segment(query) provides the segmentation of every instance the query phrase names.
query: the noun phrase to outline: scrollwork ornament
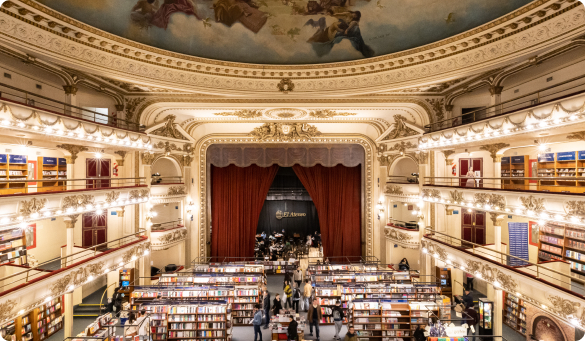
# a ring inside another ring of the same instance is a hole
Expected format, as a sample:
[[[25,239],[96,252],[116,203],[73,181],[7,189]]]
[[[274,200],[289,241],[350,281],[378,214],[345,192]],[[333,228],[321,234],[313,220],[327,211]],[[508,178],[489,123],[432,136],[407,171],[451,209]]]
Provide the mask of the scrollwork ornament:
[[[547,298],[551,304],[551,310],[563,318],[568,319],[575,316],[579,309],[581,305],[580,303],[571,301],[567,299],[563,298],[559,296],[548,295]]]
[[[382,139],[383,141],[396,139],[406,137],[419,135],[419,132],[409,127],[406,123],[408,123],[407,119],[401,115],[394,115],[394,119],[395,121],[393,129],[387,134]]]
[[[21,215],[25,216],[29,216],[34,213],[38,213],[42,211],[46,206],[48,199],[44,198],[43,199],[37,198],[32,198],[31,200],[27,200],[23,201],[20,202],[20,209],[19,211]]]
[[[332,110],[326,109],[324,110],[317,110],[309,112],[308,116],[315,118],[323,119],[330,118],[337,116],[352,116],[357,115],[356,113],[346,112],[340,112]]]
[[[582,217],[585,216],[585,201],[567,201],[564,206],[565,212],[569,215],[574,216],[578,216]]]
[[[175,115],[168,115],[164,118],[165,122],[163,126],[153,131],[151,134],[175,139],[187,140],[179,130],[175,127],[176,125],[175,121],[176,117]]]
[[[174,195],[185,195],[186,193],[186,187],[184,186],[172,186],[168,188],[167,195],[173,196]]]
[[[153,153],[147,152],[143,152],[141,153],[142,163],[144,165],[152,165],[153,162],[155,158],[155,154]]]
[[[536,213],[540,213],[545,210],[544,203],[544,198],[535,198],[535,197],[531,195],[528,197],[520,197],[520,201],[521,201],[523,207],[527,210],[532,211]]]
[[[272,140],[279,141],[304,140],[310,140],[317,136],[321,136],[321,132],[314,126],[304,123],[296,122],[298,123],[276,123],[272,122],[270,123],[266,123],[260,127],[254,129],[249,135],[260,141]]]
[[[385,194],[394,195],[403,195],[403,189],[401,186],[395,185],[387,185],[385,190],[384,192]]]
[[[109,204],[111,204],[111,203],[119,200],[120,196],[120,192],[117,192],[113,191],[109,193],[106,193],[106,197],[105,201]]]
[[[463,203],[464,202],[463,193],[456,190],[454,191],[450,191],[449,193],[450,201],[454,203],[455,204]]]
[[[423,189],[422,194],[422,196],[431,199],[439,199],[441,198],[441,194],[439,190],[435,189]]]
[[[14,300],[10,300],[0,303],[0,321],[3,321],[9,318],[13,317],[13,315],[12,311],[16,305],[17,302]]]
[[[87,194],[79,194],[81,195],[76,195],[64,197],[62,201],[62,206],[61,204],[62,209],[66,210],[70,208],[76,209],[80,207],[85,208],[85,206],[95,204],[95,197],[91,195]]]

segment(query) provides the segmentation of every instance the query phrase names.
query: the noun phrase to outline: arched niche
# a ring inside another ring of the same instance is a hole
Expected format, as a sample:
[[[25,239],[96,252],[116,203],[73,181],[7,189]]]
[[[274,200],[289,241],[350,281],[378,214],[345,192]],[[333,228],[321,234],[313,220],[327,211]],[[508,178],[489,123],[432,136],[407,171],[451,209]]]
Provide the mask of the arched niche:
[[[556,321],[545,315],[540,315],[535,317],[532,323],[532,335],[538,340],[545,340],[566,341],[567,338],[562,328],[558,325]]]
[[[390,167],[389,176],[405,176],[410,177],[412,173],[419,173],[418,164],[410,156],[404,156],[397,159]]]
[[[173,157],[161,157],[155,160],[152,165],[151,170],[152,174],[158,173],[163,177],[182,177],[182,171],[180,166],[178,162]]]

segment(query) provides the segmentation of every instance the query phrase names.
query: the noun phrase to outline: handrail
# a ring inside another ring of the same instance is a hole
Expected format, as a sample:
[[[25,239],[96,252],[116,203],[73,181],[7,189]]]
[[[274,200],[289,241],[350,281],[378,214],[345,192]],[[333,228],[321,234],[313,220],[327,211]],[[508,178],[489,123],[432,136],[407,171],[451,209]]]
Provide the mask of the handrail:
[[[161,232],[172,229],[176,227],[180,227],[178,225],[182,222],[182,218],[178,218],[178,219],[170,221],[158,223],[152,222],[151,231],[154,232]],[[170,228],[165,225],[172,225]]]
[[[543,98],[548,97],[585,85],[585,83],[581,83],[577,85],[549,94],[542,96],[540,94],[544,91],[554,89],[581,79],[585,78],[585,74],[584,76],[575,77],[557,84],[540,89],[502,102],[498,104],[486,107],[458,116],[447,118],[424,126],[425,133],[429,133],[469,123],[473,123],[488,118],[508,114],[512,112],[522,110],[549,102],[567,97],[584,92],[583,90],[577,91],[573,93],[553,98],[546,101],[542,101]],[[536,95],[537,99],[532,99],[522,102],[517,102],[517,100]],[[473,119],[468,122],[463,123],[463,117],[469,117],[470,115]],[[530,103],[529,105],[522,107],[517,106],[525,103]],[[505,107],[508,109],[512,107],[515,107],[508,111],[504,111]],[[504,106],[513,102],[516,102],[508,107]],[[490,109],[493,109],[493,114],[489,115]]]
[[[140,229],[139,231],[124,237],[109,241],[86,248],[83,250],[63,257],[51,259],[52,260],[41,263],[34,267],[18,272],[6,277],[2,278],[2,282],[0,288],[25,280],[25,282],[30,282],[32,278],[39,274],[28,274],[32,271],[46,272],[48,271],[41,268],[41,267],[55,261],[61,261],[62,268],[57,270],[51,271],[49,272],[59,271],[65,268],[67,268],[75,264],[77,260],[81,260],[88,256],[97,256],[99,252],[103,252],[102,248],[107,249],[116,248],[113,246],[121,247],[132,242],[134,242],[145,236],[146,230]],[[26,275],[26,278],[19,278],[9,283],[5,283],[9,279],[20,275]],[[5,290],[1,290],[0,295],[1,297],[3,295]],[[129,242],[122,244],[122,241],[130,240]]]
[[[425,228],[424,238],[441,242],[445,244],[465,252],[469,253],[468,249],[471,249],[471,253],[475,255],[479,255],[486,258],[507,268],[511,268],[529,275],[533,276],[538,280],[546,280],[548,284],[559,281],[571,288],[571,281],[576,281],[585,284],[585,281],[575,278],[571,276],[541,265],[529,261],[518,257],[487,248],[484,245],[478,244],[445,234],[429,228]],[[507,259],[515,259],[524,264],[522,267],[513,267],[507,264]],[[568,278],[568,282],[559,279],[546,274],[547,271],[562,276],[559,278]],[[530,266],[535,266],[535,270],[528,268]],[[545,279],[542,277],[550,277],[550,279]],[[428,251],[423,248],[423,252]],[[500,259],[499,263],[496,258]]]
[[[104,295],[107,293],[108,288],[112,286],[117,284],[117,282],[114,282],[112,283],[108,286],[106,288],[103,293],[101,297],[99,306],[100,308],[100,315],[102,311],[102,306],[104,305],[103,302]]]
[[[428,186],[454,187],[463,188],[477,188],[501,190],[524,191],[531,191],[559,193],[561,190],[567,191],[567,187],[572,186],[576,189],[581,189],[576,185],[579,183],[585,183],[585,176],[560,176],[552,177],[548,176],[532,177],[522,177],[518,176],[506,177],[458,177],[452,176],[450,177],[425,177],[423,185]],[[568,174],[585,174],[585,167],[580,167]],[[571,194],[571,192],[562,192],[565,194]],[[583,171],[578,171],[577,169],[583,169]]]
[[[400,223],[405,225],[403,226],[396,226],[387,224],[386,226],[395,227],[407,230],[416,231],[420,230],[419,229],[419,226],[417,222],[415,221],[403,221],[395,219],[389,218],[388,220],[392,222],[395,222]],[[406,226],[408,226],[407,224],[416,226],[412,228]]]
[[[0,197],[7,197],[17,195],[40,195],[50,193],[77,191],[106,189],[117,188],[125,188],[147,186],[145,177],[128,178],[102,177],[91,177],[71,179],[62,178],[57,175],[44,175],[47,176],[54,176],[54,178],[44,179],[29,179],[24,175],[11,175],[11,177],[19,177],[18,179],[0,180],[0,184],[4,184],[7,186],[4,194],[0,194]]]
[[[143,132],[144,128],[137,123],[101,113],[73,105],[57,100],[27,91],[4,83],[0,83],[0,87],[3,87],[23,93],[24,97],[21,95],[0,91],[0,98],[4,98],[10,101],[14,101],[27,106],[50,111],[55,114],[62,115],[74,118],[83,119],[97,124],[109,126],[114,126],[119,128],[137,132]],[[38,102],[30,98],[31,96],[37,98],[56,103],[54,104]],[[24,101],[12,100],[5,97],[5,95],[8,95]],[[36,104],[41,104],[50,108],[48,109],[39,106]],[[89,119],[83,117],[85,113],[91,113],[92,115],[86,115]],[[53,111],[54,110],[62,110],[62,113]],[[75,108],[78,112],[71,110]]]

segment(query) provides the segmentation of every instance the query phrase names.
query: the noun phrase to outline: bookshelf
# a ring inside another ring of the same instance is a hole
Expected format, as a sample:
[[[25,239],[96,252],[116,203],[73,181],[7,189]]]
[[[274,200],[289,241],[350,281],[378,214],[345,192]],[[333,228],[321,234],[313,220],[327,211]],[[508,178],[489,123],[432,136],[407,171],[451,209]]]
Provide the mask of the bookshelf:
[[[413,332],[411,325],[411,309],[407,303],[402,303],[368,300],[358,300],[353,303],[350,316],[351,323],[355,329],[359,340],[391,340],[403,338],[411,339]]]
[[[575,179],[565,180],[561,178],[566,177],[585,177],[585,151],[568,151],[563,152],[539,154],[537,166],[538,177],[551,177],[548,179],[539,181],[538,191],[585,193],[585,180],[579,180]]]
[[[549,221],[543,226],[539,227],[538,257],[540,261],[544,261],[559,260],[569,262],[572,274],[578,278],[585,278],[585,229],[573,225]]]
[[[16,341],[29,341],[33,340],[33,327],[32,329],[33,321],[33,311],[32,311],[24,315],[18,317],[15,319]]]
[[[436,276],[438,283],[436,283],[440,286],[442,294],[452,299],[452,284],[451,269],[449,268],[444,268],[436,267]]]
[[[234,292],[234,300],[232,306],[232,313],[234,321],[234,325],[237,326],[249,325],[253,318],[253,313],[254,305],[260,303],[260,290],[258,286],[236,286]]]
[[[502,188],[506,189],[525,190],[529,188],[529,180],[521,179],[516,179],[514,178],[528,177],[529,171],[529,155],[524,155],[522,156],[518,156],[502,157],[501,168]]]
[[[410,302],[409,306],[411,318],[411,326],[412,330],[416,329],[417,325],[429,325],[429,319],[433,316],[440,316],[441,307],[437,304],[433,302]],[[449,313],[450,315],[450,308]]]
[[[0,178],[6,180],[28,180],[28,170],[27,155],[0,154]],[[0,188],[0,194],[7,194],[28,193],[28,183],[25,181],[23,182],[18,182],[2,184]]]
[[[526,306],[524,301],[516,296],[510,294],[504,291],[504,297],[503,322],[511,328],[522,335],[526,337]]]
[[[16,337],[15,332],[16,331],[15,320],[11,320],[11,321],[5,323],[4,325],[0,326],[0,336],[6,340],[9,341],[16,341]]]
[[[18,265],[26,265],[27,263],[26,236],[23,230],[19,228],[15,229],[0,231],[0,264],[5,264],[11,262],[13,262]]]
[[[46,338],[48,338],[63,328],[62,303],[62,297],[56,297],[56,298],[48,302],[39,308],[37,314],[37,325],[35,326],[37,329],[37,334],[39,334],[39,340],[43,340]],[[39,317],[44,318],[44,323],[39,324]],[[42,337],[44,332],[45,338]],[[41,330],[43,333],[40,333]]]
[[[179,273],[174,274],[163,274],[159,280],[159,284],[168,285],[187,286],[199,284],[226,285],[239,285],[243,284],[252,285],[259,285],[264,283],[264,275],[250,273],[248,274],[224,274],[220,273],[216,274],[201,274]]]
[[[201,264],[194,267],[193,273],[251,273],[264,274],[264,265],[249,264],[245,264],[227,265],[228,264],[214,265]]]
[[[122,288],[118,291],[121,293],[125,294],[125,297],[131,297],[131,293],[133,292],[134,288],[134,283],[135,277],[134,268],[125,268],[119,270],[119,282],[122,286]]]
[[[37,192],[60,191],[65,190],[65,181],[58,181],[61,179],[66,179],[67,173],[66,162],[64,158],[46,157],[39,156],[37,159],[37,179],[42,180],[53,180],[55,181],[39,182],[37,184]]]
[[[161,302],[161,303],[145,305],[144,307],[150,314],[150,333],[152,341],[169,340],[188,340],[203,339],[209,341],[219,341],[230,340],[232,335],[231,316],[229,305],[219,302],[219,304],[207,302],[186,302],[182,304],[176,304],[169,302]]]

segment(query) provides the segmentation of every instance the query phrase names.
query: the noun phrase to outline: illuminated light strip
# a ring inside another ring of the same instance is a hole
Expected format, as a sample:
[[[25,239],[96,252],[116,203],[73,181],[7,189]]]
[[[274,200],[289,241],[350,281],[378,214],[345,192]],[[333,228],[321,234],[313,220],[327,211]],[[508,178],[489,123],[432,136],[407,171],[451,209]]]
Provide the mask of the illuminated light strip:
[[[502,128],[485,132],[485,127],[483,133],[473,133],[469,127],[465,136],[460,136],[456,133],[456,129],[454,130],[451,138],[445,138],[441,137],[438,141],[434,141],[429,137],[430,141],[424,142],[420,142],[418,146],[419,149],[426,149],[439,148],[454,145],[459,145],[474,141],[483,141],[502,137],[510,135],[513,133],[518,133],[536,131],[558,127],[555,125],[563,125],[576,123],[579,118],[583,121],[584,115],[582,114],[572,114],[568,117],[562,118],[557,118],[553,120],[542,121],[534,124],[527,124],[522,127],[511,128]]]
[[[546,221],[554,219],[556,221],[562,222],[575,225],[585,226],[585,221],[578,217],[569,215],[563,213],[548,211],[544,211],[539,214],[523,208],[504,207],[503,210],[493,209],[489,206],[476,206],[473,202],[469,201],[458,203],[460,202],[452,202],[449,200],[445,200],[437,198],[429,198],[425,196],[421,196],[420,199],[426,202],[435,203],[443,203],[446,205],[455,206],[483,211],[491,212],[506,215],[512,214],[538,220],[540,225],[546,223]]]
[[[33,222],[50,218],[66,216],[94,212],[102,211],[109,208],[115,208],[148,202],[149,197],[145,197],[140,199],[135,199],[119,200],[109,204],[105,203],[100,203],[93,205],[88,205],[84,208],[80,207],[76,209],[70,208],[66,210],[56,209],[49,209],[36,213],[34,213],[27,217],[19,216],[13,218],[7,217],[0,218],[0,231],[16,228],[26,228],[29,224]]]
[[[66,132],[61,129],[56,129],[49,127],[45,127],[34,125],[30,126],[22,122],[15,123],[5,119],[0,121],[0,125],[6,127],[13,127],[18,129],[27,131],[31,130],[36,133],[41,134],[66,138],[75,140],[79,140],[102,143],[114,146],[118,146],[137,149],[152,150],[153,146],[150,142],[146,143],[143,143],[140,136],[136,141],[131,141],[129,137],[125,137],[124,139],[119,139],[114,137],[98,136],[82,132],[76,133],[72,131]]]

